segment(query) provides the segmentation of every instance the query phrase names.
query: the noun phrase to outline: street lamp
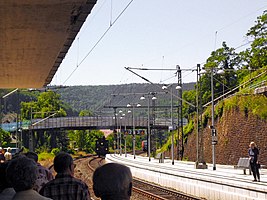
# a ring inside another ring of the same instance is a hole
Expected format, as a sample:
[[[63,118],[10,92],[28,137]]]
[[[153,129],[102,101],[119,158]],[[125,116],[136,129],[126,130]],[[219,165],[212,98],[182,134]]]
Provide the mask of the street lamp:
[[[119,118],[116,118],[120,120],[118,120],[119,126],[119,132],[117,133],[118,135],[118,152],[121,156],[121,121],[122,117],[120,115]],[[119,110],[119,114],[121,115],[123,111],[121,110]]]
[[[120,121],[120,125],[119,140],[119,147],[120,157],[122,154],[122,119],[123,119],[125,115],[126,114],[121,112],[124,112],[120,110],[119,112],[121,116],[119,117]]]
[[[118,133],[117,116],[116,109],[114,109],[114,117],[113,118],[115,123],[113,124],[115,124],[114,129],[114,134],[115,132],[116,133],[116,137],[115,139],[115,134],[114,135],[113,147],[114,149],[114,156],[116,154],[118,146],[118,135],[117,131]]]
[[[173,130],[175,130],[173,119],[173,86],[172,88],[173,84],[171,84],[167,86],[165,85],[163,85],[162,88],[163,90],[167,90],[170,86],[171,91],[170,89],[171,99],[171,127],[170,125],[169,130],[171,133],[171,149],[172,161],[172,165],[174,165],[174,135]],[[181,89],[182,88],[178,85],[174,88],[177,90]]]
[[[127,141],[126,143],[127,136],[127,134],[126,127],[127,129],[126,124],[126,116],[124,119],[125,126],[124,131],[124,145],[125,153],[125,157],[127,157],[127,146],[126,148]],[[126,115],[125,113],[124,116]],[[129,114],[129,111],[128,112]]]
[[[148,121],[147,128],[147,141],[148,153],[149,161],[151,161],[151,135],[150,122],[150,98],[148,98],[148,118],[147,123]],[[151,97],[152,100],[156,100],[157,98],[153,93],[149,93],[148,96],[151,95],[153,95],[152,99]],[[140,100],[144,100],[146,99],[144,95],[141,98],[140,96]]]
[[[216,170],[216,151],[215,146],[217,143],[217,134],[214,123],[214,82],[213,84],[214,79],[213,77],[215,72],[216,72],[213,67],[211,69],[210,67],[211,81],[211,110],[212,114],[211,119],[211,127],[210,125],[212,140],[212,156],[213,170]],[[206,72],[204,69],[202,73],[204,73]]]
[[[215,147],[216,143],[215,139],[216,135],[216,130],[214,126],[214,93],[213,76],[213,68],[211,68],[211,91],[212,95],[211,93],[212,109],[212,122],[211,126],[212,140],[212,156],[213,166],[213,170],[216,170],[216,164]]]
[[[136,158],[135,151],[135,123],[134,110],[135,106],[138,107],[142,106],[138,103],[134,104],[133,102],[131,106],[131,104],[127,104],[127,107],[132,107],[132,120],[133,134],[133,150],[134,160]]]

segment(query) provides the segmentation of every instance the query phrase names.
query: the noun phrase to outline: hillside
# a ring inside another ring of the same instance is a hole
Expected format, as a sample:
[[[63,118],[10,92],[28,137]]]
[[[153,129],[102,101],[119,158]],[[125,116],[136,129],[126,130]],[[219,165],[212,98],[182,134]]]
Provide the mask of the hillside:
[[[215,126],[217,127],[218,140],[218,144],[216,146],[216,162],[221,164],[225,164],[236,165],[240,157],[247,157],[248,152],[249,144],[252,141],[256,142],[260,150],[261,158],[261,164],[266,165],[267,163],[267,150],[266,146],[267,142],[266,132],[267,126],[266,119],[263,119],[251,111],[247,111],[243,110],[239,107],[234,107],[228,110],[224,109],[222,116],[218,117],[215,122]],[[212,148],[211,141],[210,130],[207,125],[203,131],[203,146],[204,160],[209,163],[212,163]],[[196,161],[196,148],[195,135],[193,131],[188,137],[187,143],[185,145],[185,157],[189,160]],[[243,101],[246,99],[251,99],[251,97],[243,96],[245,97],[238,97],[238,101]],[[254,99],[263,98],[267,101],[267,97],[259,95],[258,97],[254,95]],[[211,124],[210,119],[208,124]]]
[[[86,110],[90,110],[94,112],[105,112],[104,106],[110,106],[114,105],[121,106],[125,106],[129,103],[136,103],[140,101],[140,97],[144,94],[148,94],[150,92],[155,92],[158,97],[158,103],[163,104],[164,99],[170,99],[170,94],[161,94],[165,92],[161,89],[162,85],[141,84],[137,84],[132,84],[115,85],[83,86],[72,86],[60,89],[59,88],[56,92],[60,94],[63,101],[70,105],[73,109],[77,111]],[[194,89],[194,83],[184,83],[182,89],[185,90],[190,90]]]
[[[221,164],[236,165],[240,157],[247,157],[249,142],[254,141],[260,149],[261,158],[260,160],[262,165],[267,165],[267,151],[266,144],[267,140],[266,136],[267,122],[266,108],[267,102],[267,96],[260,94],[247,94],[245,95],[237,95],[230,98],[226,99],[215,106],[215,126],[217,131],[218,143],[216,146],[216,163]],[[211,130],[209,126],[211,123],[211,107],[209,107],[203,114],[203,131],[200,131],[199,136],[199,152],[203,151],[203,162],[212,163],[212,143]],[[184,147],[184,160],[195,161],[197,160],[196,135],[196,125],[192,123],[185,127],[184,132],[188,129],[192,130],[185,134]],[[169,140],[162,149],[165,153],[166,156],[171,156],[170,144]],[[177,145],[175,140],[175,149],[174,153],[176,160],[178,154]],[[177,138],[177,131],[174,136]],[[201,159],[201,152],[198,157]]]

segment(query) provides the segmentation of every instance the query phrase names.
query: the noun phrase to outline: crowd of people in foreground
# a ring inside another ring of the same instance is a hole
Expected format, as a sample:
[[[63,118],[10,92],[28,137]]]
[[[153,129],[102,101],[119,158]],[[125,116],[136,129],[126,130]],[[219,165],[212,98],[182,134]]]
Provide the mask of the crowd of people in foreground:
[[[25,154],[20,154],[11,159],[10,154],[8,159],[0,162],[0,199],[3,200],[52,200],[87,200],[91,199],[89,190],[87,184],[80,180],[74,177],[74,171],[75,165],[72,156],[63,152],[58,154],[54,159],[54,169],[57,174],[54,178],[51,171],[38,163],[38,155],[32,151]],[[93,190],[96,196],[101,198],[103,200],[129,200],[132,192],[132,175],[130,169],[123,165],[115,163],[108,163],[96,169],[93,175]],[[251,169],[253,173],[254,181],[260,181],[259,167],[259,151],[254,142],[250,142],[248,153],[250,161]]]
[[[11,159],[0,163],[0,200],[24,200],[28,199],[35,200],[87,200],[91,199],[89,190],[87,184],[80,180],[74,177],[74,171],[75,165],[72,158],[69,154],[62,152],[57,155],[54,159],[54,169],[56,173],[56,177],[53,177],[52,172],[48,169],[40,165],[37,154],[33,152],[28,152],[28,153],[16,155]],[[132,187],[132,175],[130,169],[123,165],[115,163],[109,163],[98,168],[93,175],[93,188],[95,195],[103,200],[129,200],[131,195]]]

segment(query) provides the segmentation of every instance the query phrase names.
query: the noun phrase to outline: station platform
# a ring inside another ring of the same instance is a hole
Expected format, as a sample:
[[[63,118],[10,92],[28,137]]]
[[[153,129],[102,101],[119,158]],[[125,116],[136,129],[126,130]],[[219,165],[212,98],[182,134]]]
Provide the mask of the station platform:
[[[181,161],[175,161],[173,166],[171,159],[166,159],[160,164],[158,159],[151,158],[150,162],[148,157],[138,156],[134,159],[133,155],[127,154],[126,158],[124,153],[123,155],[115,154],[108,154],[106,157],[107,162],[116,162],[129,166],[134,177],[158,184],[167,187],[189,194],[209,200],[267,200],[267,169],[260,169],[260,182],[253,182],[253,175],[250,176],[247,169],[247,174],[244,174],[242,169],[236,169],[231,165],[222,165],[216,164],[216,170],[213,170],[212,164],[208,164],[208,169],[195,169],[195,162]]]

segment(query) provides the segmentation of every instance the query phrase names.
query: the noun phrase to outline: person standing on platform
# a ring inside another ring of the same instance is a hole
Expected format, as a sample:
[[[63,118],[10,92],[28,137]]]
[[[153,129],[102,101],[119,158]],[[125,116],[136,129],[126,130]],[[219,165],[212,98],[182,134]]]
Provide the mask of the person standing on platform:
[[[42,166],[38,161],[38,155],[34,152],[28,152],[24,155],[29,158],[35,161],[37,165],[38,172],[38,176],[34,186],[33,189],[39,192],[42,187],[48,182],[54,179],[52,172],[48,169]]]
[[[130,169],[126,166],[116,163],[108,163],[96,169],[93,175],[93,189],[96,196],[101,198],[101,200],[130,200],[130,198],[132,191],[132,175]]]
[[[35,162],[31,159],[23,155],[20,155],[10,160],[6,170],[6,176],[11,185],[14,189],[16,193],[12,199],[13,200],[52,200],[52,199],[41,196],[39,193],[32,189],[37,178],[37,166]]]
[[[11,148],[9,147],[8,146],[7,150],[4,155],[6,161],[11,160],[12,159]]]
[[[260,182],[259,165],[259,150],[256,146],[255,142],[251,142],[249,146],[250,147],[248,151],[250,163],[250,165],[253,175],[254,179],[253,182],[258,181]]]
[[[54,200],[89,200],[91,199],[87,184],[80,180],[74,177],[74,170],[75,166],[73,162],[73,158],[69,154],[62,152],[57,155],[54,159],[54,169],[57,173],[57,174],[53,180],[45,184],[42,188],[39,193],[44,196],[51,198]]]
[[[4,151],[1,146],[0,149],[0,161],[1,163],[5,162]]]

